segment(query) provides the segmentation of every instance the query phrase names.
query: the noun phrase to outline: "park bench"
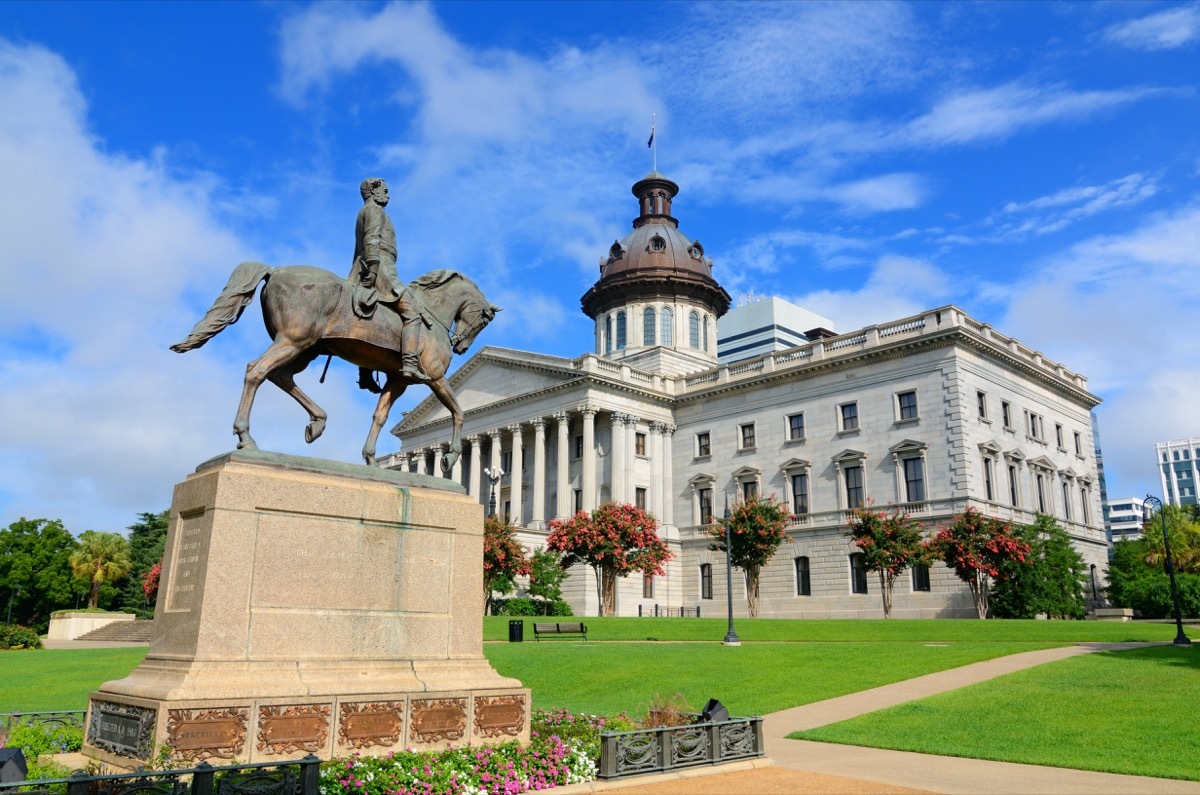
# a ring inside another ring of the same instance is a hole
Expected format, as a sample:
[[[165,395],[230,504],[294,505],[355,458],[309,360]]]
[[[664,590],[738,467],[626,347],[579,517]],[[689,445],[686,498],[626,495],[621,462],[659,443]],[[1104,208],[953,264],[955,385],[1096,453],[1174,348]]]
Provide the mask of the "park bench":
[[[586,641],[586,626],[582,622],[566,623],[542,623],[534,622],[534,628],[535,640],[540,642],[543,635],[552,636],[575,635],[582,635],[584,641]]]

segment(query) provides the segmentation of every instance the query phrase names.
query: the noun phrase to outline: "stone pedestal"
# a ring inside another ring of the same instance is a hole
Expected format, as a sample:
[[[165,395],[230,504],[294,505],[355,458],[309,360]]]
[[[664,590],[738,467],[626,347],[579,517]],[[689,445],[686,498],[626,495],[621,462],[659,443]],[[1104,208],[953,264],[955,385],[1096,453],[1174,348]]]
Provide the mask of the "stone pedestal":
[[[125,679],[104,683],[90,698],[84,749],[89,755],[116,766],[137,767],[159,745],[170,745],[177,760],[221,762],[283,760],[313,753],[322,758],[351,753],[382,754],[390,750],[529,739],[529,691],[517,680],[499,676],[482,654],[482,508],[456,484],[434,477],[255,451],[238,451],[207,461],[175,489],[151,644],[145,660]]]

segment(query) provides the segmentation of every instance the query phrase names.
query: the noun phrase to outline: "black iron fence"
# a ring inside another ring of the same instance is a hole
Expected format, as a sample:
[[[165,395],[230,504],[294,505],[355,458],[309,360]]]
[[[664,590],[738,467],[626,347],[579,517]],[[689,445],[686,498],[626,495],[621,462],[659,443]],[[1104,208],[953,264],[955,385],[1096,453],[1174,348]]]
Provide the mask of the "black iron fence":
[[[762,717],[735,717],[724,721],[698,722],[687,725],[602,734],[599,778],[606,779],[661,772],[705,764],[718,764],[736,760],[764,756]],[[697,721],[701,720],[701,715],[694,715]]]
[[[34,782],[9,782],[0,784],[0,794],[41,795],[319,795],[319,759],[311,754],[302,759],[286,762],[272,762],[214,767],[203,761],[193,768],[163,771],[100,775],[89,775],[79,771],[68,778],[39,780]]]
[[[652,610],[648,607],[638,604],[638,617],[645,617],[649,616],[658,617],[700,617],[700,606],[690,607],[681,606],[677,608],[668,606],[661,606],[655,603]]]

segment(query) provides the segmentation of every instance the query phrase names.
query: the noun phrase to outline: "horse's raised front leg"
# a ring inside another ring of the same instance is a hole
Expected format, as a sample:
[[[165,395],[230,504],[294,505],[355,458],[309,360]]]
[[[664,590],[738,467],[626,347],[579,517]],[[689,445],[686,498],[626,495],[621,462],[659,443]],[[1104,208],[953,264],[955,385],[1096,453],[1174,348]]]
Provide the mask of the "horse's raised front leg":
[[[448,451],[442,457],[441,465],[444,477],[449,477],[453,466],[460,456],[461,452],[461,434],[463,422],[463,414],[459,405],[445,378],[443,377],[429,382],[430,389],[451,415],[452,425],[452,436]]]
[[[305,431],[305,441],[310,444],[322,435],[326,425],[327,413],[294,383],[294,376],[305,369],[319,354],[310,349],[300,355],[286,367],[282,365],[268,374],[269,380],[293,398],[306,410],[310,417],[310,422]]]
[[[251,409],[256,392],[261,385],[276,369],[292,362],[302,352],[293,343],[280,337],[257,359],[251,362],[247,366],[243,392],[233,427],[233,431],[238,438],[238,449],[258,449],[249,431],[249,422]]]
[[[386,421],[395,402],[404,392],[408,385],[393,374],[387,374],[385,382],[372,418],[372,425],[362,451],[365,463],[372,466],[376,464],[376,446],[379,434]]]

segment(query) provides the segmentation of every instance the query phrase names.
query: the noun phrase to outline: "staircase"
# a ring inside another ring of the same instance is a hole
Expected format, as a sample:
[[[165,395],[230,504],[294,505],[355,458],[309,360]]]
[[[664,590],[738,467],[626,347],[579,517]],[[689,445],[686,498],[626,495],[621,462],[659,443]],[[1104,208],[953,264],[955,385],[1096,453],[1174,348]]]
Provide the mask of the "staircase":
[[[149,643],[154,625],[152,620],[136,620],[132,621],[117,621],[90,631],[76,638],[77,641],[100,642],[114,642]]]

